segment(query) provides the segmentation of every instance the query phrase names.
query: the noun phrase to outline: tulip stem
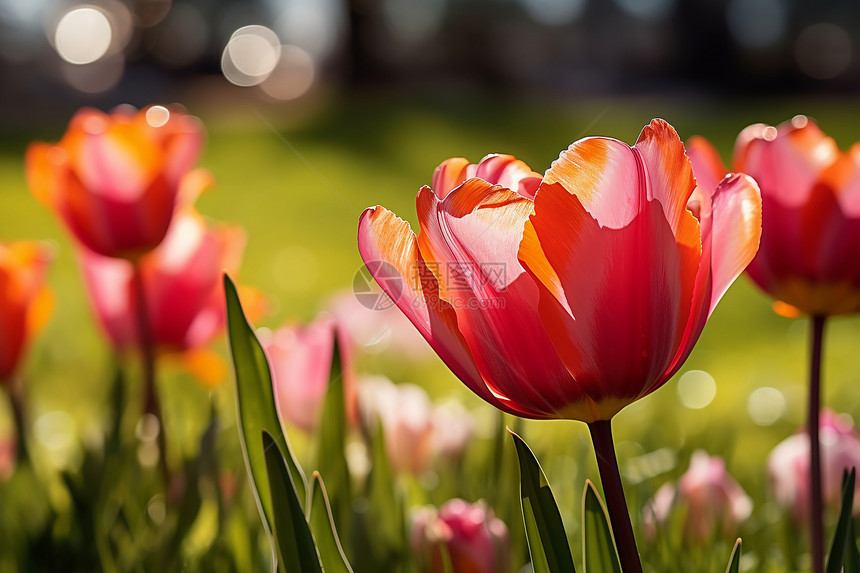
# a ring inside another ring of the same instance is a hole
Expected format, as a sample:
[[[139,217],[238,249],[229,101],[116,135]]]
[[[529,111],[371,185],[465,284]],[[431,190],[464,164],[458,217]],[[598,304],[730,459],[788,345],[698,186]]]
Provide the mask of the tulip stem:
[[[11,383],[8,387],[8,396],[13,417],[16,435],[15,467],[19,467],[27,458],[26,429],[26,420],[24,408],[23,386],[18,379],[13,379]]]
[[[158,460],[166,489],[170,485],[169,474],[166,457],[166,438],[156,384],[154,343],[146,300],[145,285],[142,272],[139,264],[135,264],[133,281],[137,312],[137,322],[144,391],[144,414],[153,415],[158,423],[158,430],[155,437],[158,450]]]
[[[620,560],[621,567],[624,573],[641,573],[642,569],[620,476],[613,440],[610,420],[599,420],[588,424],[594,447],[614,537]]]
[[[808,406],[808,429],[810,448],[810,534],[812,569],[814,573],[824,573],[824,549],[822,515],[823,511],[821,469],[821,456],[819,434],[819,424],[821,392],[821,373],[822,351],[825,321],[826,317],[822,315],[816,315],[811,318],[811,349],[810,380]]]

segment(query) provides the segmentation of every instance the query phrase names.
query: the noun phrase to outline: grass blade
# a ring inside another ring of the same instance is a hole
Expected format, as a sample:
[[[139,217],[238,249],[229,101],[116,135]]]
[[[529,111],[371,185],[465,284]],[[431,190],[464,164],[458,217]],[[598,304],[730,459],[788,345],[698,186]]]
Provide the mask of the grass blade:
[[[559,511],[544,473],[534,455],[525,442],[515,432],[510,432],[516,445],[520,468],[520,494],[524,521],[532,564],[535,573],[571,573],[575,571],[566,535]]]
[[[592,571],[622,573],[613,536],[610,527],[606,508],[591,481],[587,479],[583,496],[583,514],[582,518],[583,530],[583,562],[585,571]]]
[[[261,445],[263,449],[268,478],[274,525],[273,532],[280,570],[287,572],[312,573],[323,573],[315,543],[306,518],[295,483],[284,458],[271,435],[263,429]]]
[[[287,463],[300,501],[306,506],[306,482],[303,472],[294,457],[282,429],[276,408],[271,376],[265,354],[243,312],[236,288],[231,279],[225,274],[224,279],[229,341],[234,364],[239,434],[247,473],[251,478],[252,490],[267,532],[272,538],[273,524],[272,505],[264,452],[259,436],[263,430],[269,434]]]
[[[311,501],[310,524],[312,532],[317,543],[323,568],[326,573],[354,573],[344,553],[332,515],[329,500],[323,480],[318,472],[314,472],[311,485]]]
[[[856,543],[854,539],[850,538],[855,479],[856,475],[854,467],[843,477],[842,498],[840,512],[826,564],[826,573],[841,573],[846,560],[846,554],[849,542],[855,544],[856,552]]]
[[[735,544],[732,552],[730,558],[729,563],[727,567],[726,573],[739,573],[740,567],[740,561],[742,550],[742,541],[739,537]]]

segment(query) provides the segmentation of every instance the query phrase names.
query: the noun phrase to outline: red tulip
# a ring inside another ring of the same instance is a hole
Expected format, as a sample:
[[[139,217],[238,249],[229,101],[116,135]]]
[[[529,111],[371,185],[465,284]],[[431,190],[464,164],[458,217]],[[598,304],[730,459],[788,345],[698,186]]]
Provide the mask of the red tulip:
[[[434,173],[433,188],[423,187],[416,197],[420,232],[416,238],[408,224],[381,206],[365,210],[358,231],[359,252],[375,278],[457,376],[484,400],[507,412],[528,418],[568,418],[591,422],[609,419],[626,405],[660,387],[682,366],[719,299],[756,253],[760,232],[760,196],[755,182],[744,174],[725,177],[716,188],[696,188],[692,170],[675,130],[661,119],[645,127],[634,147],[610,138],[589,138],[573,143],[542,177],[511,156],[489,156],[473,167],[461,159],[446,160]]]
[[[85,107],[73,117],[63,138],[58,144],[34,143],[28,148],[26,159],[28,182],[34,194],[57,213],[77,240],[86,248],[100,255],[134,260],[158,246],[164,239],[173,216],[181,181],[195,163],[203,140],[202,128],[198,120],[178,110],[156,106],[137,111],[128,106],[123,106],[108,114]]]
[[[412,518],[411,544],[414,552],[418,555],[420,571],[424,573],[442,573],[444,569],[440,545],[445,544],[450,558],[452,570],[461,573],[488,573],[507,572],[510,567],[510,545],[507,527],[482,500],[472,505],[461,499],[451,499],[438,510],[432,507],[421,508]]]
[[[330,378],[335,346],[335,337],[338,336],[342,379],[335,382],[344,384],[347,415],[354,418],[354,386],[349,349],[344,343],[334,320],[326,317],[320,317],[306,325],[287,325],[276,330],[263,344],[270,364],[277,407],[283,423],[295,425],[307,431],[312,431],[321,412]]]
[[[737,140],[733,165],[756,179],[761,189],[763,205],[763,227],[760,251],[748,268],[748,274],[758,286],[773,297],[810,315],[836,315],[860,311],[860,259],[855,255],[860,246],[860,144],[845,153],[841,152],[832,138],[827,137],[812,120],[798,116],[778,127],[755,124],[743,130]]]
[[[792,512],[792,516],[799,525],[805,523],[809,520],[810,500],[809,437],[807,431],[801,431],[781,442],[772,451],[768,459],[768,468],[775,496],[778,503]],[[822,472],[823,500],[834,508],[838,508],[841,498],[841,492],[843,471],[853,467],[860,469],[860,436],[848,417],[841,416],[827,409],[821,411],[820,426],[820,436],[822,459]],[[860,481],[855,486],[854,516],[860,515]]]
[[[52,295],[44,284],[45,274],[51,257],[46,245],[34,242],[20,242],[5,245],[0,243],[0,385],[11,382],[26,347],[31,337],[46,321],[51,312],[53,305]]]
[[[740,524],[750,516],[752,509],[752,501],[732,476],[727,472],[724,460],[717,456],[710,457],[702,450],[693,453],[689,468],[680,478],[677,485],[664,484],[646,506],[643,517],[646,530],[651,538],[656,537],[655,524],[665,525],[676,505],[685,510],[686,518],[684,529],[685,540],[699,543],[711,542],[717,531],[727,538],[735,538]]]
[[[243,230],[232,226],[211,226],[189,203],[178,210],[162,245],[139,260],[146,299],[149,327],[155,345],[166,351],[184,351],[199,348],[207,343],[223,329],[226,319],[222,281],[223,272],[237,272],[246,240]],[[91,300],[102,325],[116,348],[123,349],[139,347],[139,333],[133,264],[125,260],[105,257],[81,247],[80,256]],[[191,199],[211,183],[211,176],[199,170],[187,175],[183,191]]]

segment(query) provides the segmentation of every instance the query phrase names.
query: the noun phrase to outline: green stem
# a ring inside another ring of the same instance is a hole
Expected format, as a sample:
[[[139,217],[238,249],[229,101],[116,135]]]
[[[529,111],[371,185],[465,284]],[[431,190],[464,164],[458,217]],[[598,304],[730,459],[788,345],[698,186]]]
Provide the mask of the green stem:
[[[610,420],[601,420],[588,424],[591,434],[614,536],[620,560],[621,567],[624,573],[642,573],[642,568],[636,544],[629,513],[624,495],[613,441]]]
[[[143,378],[144,404],[144,413],[154,416],[158,423],[158,432],[156,437],[159,454],[159,463],[164,482],[164,487],[168,488],[170,484],[170,476],[166,457],[166,437],[156,384],[154,342],[148,313],[143,275],[139,264],[135,264],[133,277],[134,293],[136,304],[139,345]]]
[[[28,454],[26,440],[27,431],[26,424],[26,417],[24,405],[23,386],[19,379],[13,379],[8,387],[8,396],[13,417],[16,437],[16,450],[15,467],[18,467],[28,459]]]

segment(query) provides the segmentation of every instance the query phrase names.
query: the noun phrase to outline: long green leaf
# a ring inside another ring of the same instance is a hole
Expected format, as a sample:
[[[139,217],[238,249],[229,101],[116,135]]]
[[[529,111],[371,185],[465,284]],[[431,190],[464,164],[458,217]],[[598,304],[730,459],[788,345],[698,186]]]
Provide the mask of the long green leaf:
[[[329,383],[325,399],[320,433],[318,459],[319,471],[327,480],[327,489],[331,494],[330,498],[332,514],[337,528],[343,535],[348,536],[352,518],[351,505],[352,496],[351,479],[345,453],[346,446],[347,418],[345,402],[343,371],[338,337],[335,336],[334,348]]]
[[[535,573],[571,573],[575,571],[566,535],[559,511],[546,478],[536,458],[525,442],[515,433],[509,430],[516,446],[520,468],[520,494],[524,521],[532,564]]]
[[[737,539],[730,557],[729,563],[727,567],[726,573],[739,573],[740,567],[740,561],[742,550],[742,540],[739,538]]]
[[[261,444],[264,453],[274,521],[274,536],[279,565],[279,570],[289,573],[322,573],[322,569],[314,540],[305,515],[295,483],[284,458],[271,435],[263,429]]]
[[[858,551],[855,532],[854,521],[852,518],[849,522],[849,528],[847,548],[845,559],[844,573],[860,573],[860,553]]]
[[[323,568],[326,573],[352,573],[352,569],[344,553],[332,515],[329,500],[325,486],[319,472],[314,472],[311,485],[311,501],[310,524],[312,532],[317,543]]]
[[[855,544],[856,551],[856,543],[854,539],[850,538],[855,479],[856,475],[854,467],[843,478],[842,503],[836,529],[833,537],[830,551],[827,559],[826,568],[826,573],[841,573],[846,560],[846,554],[849,542]]]
[[[585,571],[622,573],[613,536],[610,527],[606,508],[591,481],[587,479],[583,495],[583,514],[582,518],[583,538],[583,562]]]
[[[402,557],[405,551],[404,545],[406,524],[403,499],[399,492],[394,475],[389,465],[386,447],[384,430],[380,420],[377,420],[376,429],[371,439],[372,467],[368,480],[368,490],[366,494],[369,504],[361,534],[366,536],[373,562],[374,570],[383,571],[392,570]]]
[[[235,373],[239,433],[246,469],[251,478],[252,489],[267,533],[271,537],[273,529],[272,501],[269,490],[264,451],[259,436],[265,430],[272,438],[287,463],[300,499],[304,507],[306,503],[307,488],[305,476],[293,455],[286,437],[282,430],[276,407],[271,375],[264,351],[244,315],[236,288],[231,279],[225,273],[224,278],[228,324],[228,332]]]

